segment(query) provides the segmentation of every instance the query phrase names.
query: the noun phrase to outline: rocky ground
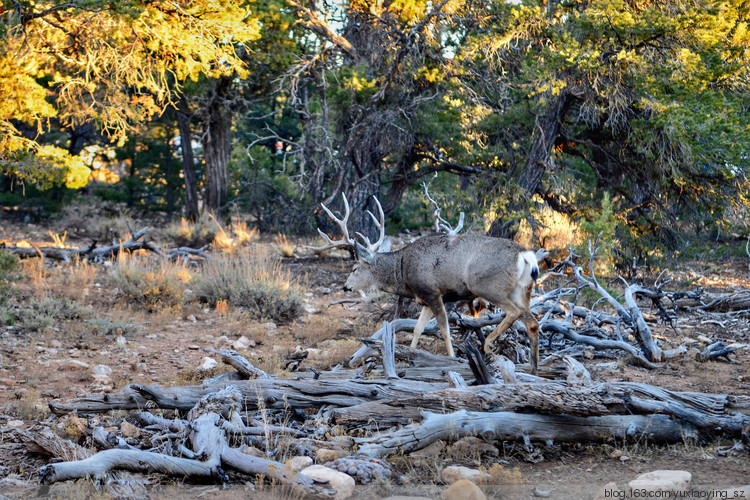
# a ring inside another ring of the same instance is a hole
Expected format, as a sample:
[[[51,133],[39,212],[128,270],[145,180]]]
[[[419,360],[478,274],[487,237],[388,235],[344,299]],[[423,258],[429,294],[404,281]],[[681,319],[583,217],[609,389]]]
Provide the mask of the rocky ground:
[[[326,257],[310,256],[298,245],[299,258],[283,258],[283,265],[301,279],[305,292],[305,315],[288,324],[250,319],[240,311],[211,309],[195,301],[176,307],[143,308],[123,302],[107,278],[111,265],[96,266],[89,276],[76,276],[52,263],[25,261],[21,278],[3,291],[24,302],[43,297],[68,297],[81,305],[81,312],[32,332],[14,325],[0,326],[0,496],[21,497],[42,494],[68,497],[89,496],[88,484],[55,485],[51,491],[37,486],[37,469],[48,462],[15,440],[13,429],[28,430],[41,420],[51,419],[47,401],[121,390],[128,383],[175,385],[194,383],[230,369],[209,360],[204,348],[236,348],[258,367],[273,373],[284,371],[287,359],[295,352],[309,352],[297,369],[308,367],[324,370],[344,362],[360,346],[355,338],[369,336],[383,319],[391,318],[393,303],[387,296],[368,304],[329,305],[335,301],[355,296],[340,291],[351,264],[343,254]],[[541,449],[543,460],[531,464],[517,445],[482,448],[475,442],[443,443],[412,456],[398,456],[390,460],[396,473],[393,481],[358,487],[356,498],[411,495],[433,498],[445,491],[453,479],[444,473],[448,466],[463,466],[489,475],[472,478],[481,485],[490,498],[593,498],[609,482],[613,499],[638,475],[660,469],[686,470],[692,474],[691,489],[721,489],[750,483],[750,454],[718,454],[734,442],[720,439],[697,446],[689,443],[662,447],[641,443],[612,443],[601,445],[558,445]],[[750,395],[750,351],[745,347],[733,355],[734,364],[721,361],[698,363],[691,354],[658,370],[646,370],[621,363],[617,370],[600,376],[613,380],[641,381],[676,390]],[[697,316],[681,317],[676,330],[660,324],[654,331],[664,342],[688,339],[698,346],[719,338],[731,343],[750,344],[750,324],[742,319],[728,323]],[[747,261],[680,264],[674,283],[723,290],[750,287]],[[234,498],[238,495],[283,496],[284,491],[266,490],[251,477],[224,491],[212,485],[185,485],[153,476],[153,497]],[[0,224],[0,240],[50,241],[46,227],[16,223]],[[426,341],[425,346],[439,353],[443,342]],[[400,335],[397,342],[406,343],[408,338]],[[602,362],[592,358],[584,363]]]

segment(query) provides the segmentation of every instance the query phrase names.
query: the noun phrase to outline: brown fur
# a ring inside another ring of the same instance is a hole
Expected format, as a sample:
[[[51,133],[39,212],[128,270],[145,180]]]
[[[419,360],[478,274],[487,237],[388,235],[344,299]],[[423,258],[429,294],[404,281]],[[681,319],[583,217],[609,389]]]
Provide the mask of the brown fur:
[[[528,250],[510,240],[481,236],[436,234],[423,237],[398,251],[387,253],[371,253],[359,244],[356,250],[360,261],[347,281],[346,287],[359,290],[374,286],[381,290],[401,296],[413,297],[424,306],[414,331],[412,348],[416,348],[420,335],[429,319],[434,315],[442,334],[449,355],[454,356],[444,299],[455,300],[481,298],[503,309],[507,315],[485,342],[484,351],[489,352],[495,339],[511,326],[516,320],[522,318],[527,330],[532,348],[532,372],[536,373],[538,358],[538,324],[528,308],[535,275],[529,269],[536,267],[535,260],[519,281],[519,256]]]

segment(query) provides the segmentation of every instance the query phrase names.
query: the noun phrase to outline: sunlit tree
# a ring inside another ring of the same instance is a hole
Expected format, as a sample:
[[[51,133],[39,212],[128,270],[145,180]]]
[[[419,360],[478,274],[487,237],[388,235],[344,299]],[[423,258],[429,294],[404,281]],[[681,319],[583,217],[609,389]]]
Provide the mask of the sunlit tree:
[[[64,144],[44,144],[39,138],[52,120],[64,127],[72,128],[91,122],[120,146],[134,127],[160,114],[177,100],[186,81],[245,74],[238,52],[243,44],[258,37],[258,27],[247,2],[221,0],[108,2],[101,0],[59,1],[29,1],[3,0],[1,8],[0,88],[0,169],[22,181],[47,185],[64,182],[68,187],[80,187],[87,183],[88,169]]]

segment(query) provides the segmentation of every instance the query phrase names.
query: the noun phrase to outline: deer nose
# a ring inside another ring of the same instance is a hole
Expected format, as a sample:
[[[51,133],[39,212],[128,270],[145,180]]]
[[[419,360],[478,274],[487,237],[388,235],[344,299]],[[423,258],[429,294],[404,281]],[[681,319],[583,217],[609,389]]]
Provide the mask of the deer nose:
[[[352,289],[346,285],[345,284],[342,288],[342,290],[348,292],[352,291]]]

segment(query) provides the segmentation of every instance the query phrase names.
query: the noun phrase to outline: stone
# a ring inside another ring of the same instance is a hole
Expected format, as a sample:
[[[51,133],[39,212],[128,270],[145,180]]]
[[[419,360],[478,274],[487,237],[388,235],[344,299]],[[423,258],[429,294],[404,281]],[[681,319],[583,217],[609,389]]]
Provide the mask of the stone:
[[[286,461],[286,465],[292,470],[297,472],[313,464],[312,458],[307,456],[295,456]]]
[[[138,427],[124,420],[120,425],[120,429],[123,435],[128,438],[138,438],[141,432]]]
[[[438,440],[423,448],[419,450],[410,453],[410,456],[414,458],[437,458],[445,447],[446,445],[444,441]]]
[[[311,478],[316,481],[326,481],[336,491],[334,499],[341,500],[348,498],[352,495],[356,483],[354,479],[348,475],[321,465],[313,465],[300,471],[300,473]]]
[[[23,429],[27,426],[26,425],[23,420],[16,419],[10,420],[6,423],[6,427],[10,428],[19,429]]]
[[[235,341],[232,345],[233,349],[238,350],[245,350],[249,348],[251,344],[250,345],[250,340],[246,337],[245,336],[241,336],[240,338]]]
[[[267,322],[260,325],[263,327],[267,330],[276,330],[278,327],[275,323],[271,322]]]
[[[480,471],[476,469],[472,469],[462,466],[451,465],[445,468],[441,473],[441,478],[445,484],[453,484],[462,480],[468,480],[475,483],[487,482],[490,478],[489,474]]]
[[[128,342],[123,335],[118,335],[116,338],[116,344],[121,347],[126,347]]]
[[[441,493],[441,498],[445,500],[487,500],[486,496],[478,486],[471,481],[464,479],[462,479],[450,485],[446,490]]]
[[[348,456],[349,453],[343,450],[336,450],[324,448],[321,448],[316,451],[316,461],[320,464],[324,464],[331,461]]]
[[[482,454],[488,454],[496,456],[499,454],[497,447],[481,439],[474,436],[468,436],[458,440],[452,445],[451,449],[454,454],[471,455],[475,457],[477,453]]]
[[[12,387],[15,385],[15,381],[9,378],[0,378],[0,384],[1,386]]]
[[[50,343],[50,347],[55,348],[62,348],[62,343],[57,339],[53,339]]]
[[[606,484],[601,488],[599,490],[593,500],[603,500],[607,498],[624,498],[624,491],[621,496],[614,497],[614,492],[617,491],[619,496],[620,489],[619,491],[616,482],[611,482]]]
[[[202,362],[203,363],[199,366],[198,370],[203,371],[209,371],[217,367],[218,366],[218,362],[214,359],[209,357],[203,357]]]
[[[681,470],[656,470],[654,471],[642,474],[627,484],[630,491],[656,492],[673,491],[682,491],[686,490],[692,479],[692,475],[690,472]]]
[[[61,360],[60,365],[60,370],[79,370],[86,369],[90,368],[90,364],[83,361],[72,359],[64,359],[66,360]]]

